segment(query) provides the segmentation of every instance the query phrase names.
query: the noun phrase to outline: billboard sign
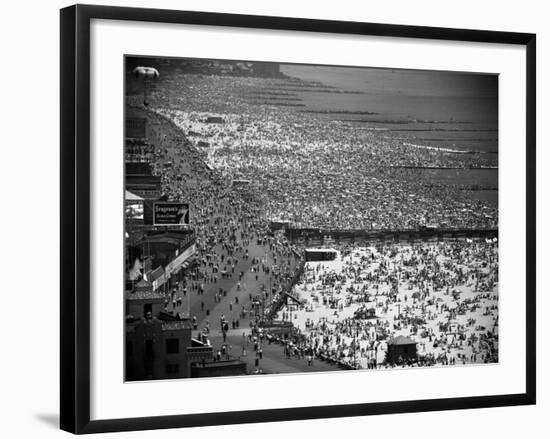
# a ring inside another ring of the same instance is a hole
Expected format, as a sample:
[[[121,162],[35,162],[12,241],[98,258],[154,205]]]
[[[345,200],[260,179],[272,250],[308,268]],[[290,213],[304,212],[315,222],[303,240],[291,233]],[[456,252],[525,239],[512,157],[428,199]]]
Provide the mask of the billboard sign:
[[[189,203],[161,202],[155,202],[153,210],[153,225],[160,225],[171,226],[185,225],[189,224]]]

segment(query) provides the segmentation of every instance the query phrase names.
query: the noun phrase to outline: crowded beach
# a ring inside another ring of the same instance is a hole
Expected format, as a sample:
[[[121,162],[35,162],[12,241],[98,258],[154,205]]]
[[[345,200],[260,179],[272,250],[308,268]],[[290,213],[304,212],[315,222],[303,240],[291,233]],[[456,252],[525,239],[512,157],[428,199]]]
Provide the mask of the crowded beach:
[[[494,168],[499,160],[487,155],[465,154],[452,148],[419,147],[413,136],[405,138],[384,130],[361,129],[355,124],[302,111],[299,106],[271,105],[292,88],[300,90],[300,83],[293,79],[191,74],[176,70],[167,72],[151,92],[149,108],[145,112],[149,125],[149,141],[155,148],[150,158],[154,174],[160,176],[166,200],[184,200],[190,204],[190,227],[196,235],[197,249],[196,263],[175,290],[166,295],[166,312],[184,312],[192,321],[197,337],[222,346],[217,338],[218,321],[226,341],[223,321],[231,324],[227,332],[242,335],[243,341],[253,339],[256,353],[263,343],[282,345],[281,358],[297,357],[308,364],[318,360],[353,369],[374,369],[411,366],[457,365],[498,362],[498,241],[497,237],[419,240],[407,242],[344,242],[330,245],[336,254],[333,260],[305,261],[306,245],[272,229],[274,221],[296,229],[393,231],[426,229],[498,230],[498,205],[471,197],[460,182],[435,182],[416,173],[415,167]],[[402,355],[389,346],[415,344],[415,356]],[[140,96],[127,96],[128,107],[140,107]],[[271,330],[269,325],[293,328],[287,332]]]

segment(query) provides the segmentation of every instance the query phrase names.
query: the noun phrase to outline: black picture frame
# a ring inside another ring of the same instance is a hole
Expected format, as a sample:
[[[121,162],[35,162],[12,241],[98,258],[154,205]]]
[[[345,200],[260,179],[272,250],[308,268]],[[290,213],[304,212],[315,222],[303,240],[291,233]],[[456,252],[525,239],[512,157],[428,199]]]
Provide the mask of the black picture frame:
[[[167,10],[80,5],[61,9],[60,31],[61,131],[60,161],[61,175],[61,220],[60,325],[61,347],[60,428],[76,434],[137,430],[312,419],[317,418],[358,416],[393,413],[417,412],[535,404],[536,398],[536,188],[536,38],[535,34],[352,22]],[[526,46],[526,190],[526,358],[525,393],[489,396],[308,407],[214,413],[188,414],[120,419],[90,420],[90,212],[90,23],[92,19],[118,20],[299,31],[472,42],[512,44]]]

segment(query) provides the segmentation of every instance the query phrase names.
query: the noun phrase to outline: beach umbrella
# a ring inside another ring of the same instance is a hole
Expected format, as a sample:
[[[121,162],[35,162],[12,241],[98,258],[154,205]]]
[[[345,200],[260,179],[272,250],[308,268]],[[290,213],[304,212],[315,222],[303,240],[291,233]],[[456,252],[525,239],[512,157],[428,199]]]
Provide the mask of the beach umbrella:
[[[137,78],[143,80],[144,88],[144,105],[146,106],[148,105],[147,98],[147,86],[148,82],[156,80],[159,76],[158,70],[152,67],[138,66],[133,71],[133,75]]]

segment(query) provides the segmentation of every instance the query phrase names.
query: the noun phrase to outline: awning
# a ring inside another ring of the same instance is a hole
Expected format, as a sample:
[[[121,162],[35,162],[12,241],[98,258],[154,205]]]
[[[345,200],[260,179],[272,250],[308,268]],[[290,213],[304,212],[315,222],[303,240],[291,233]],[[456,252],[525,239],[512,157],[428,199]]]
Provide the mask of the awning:
[[[127,190],[125,190],[125,200],[128,201],[144,201],[144,199],[133,193]]]

